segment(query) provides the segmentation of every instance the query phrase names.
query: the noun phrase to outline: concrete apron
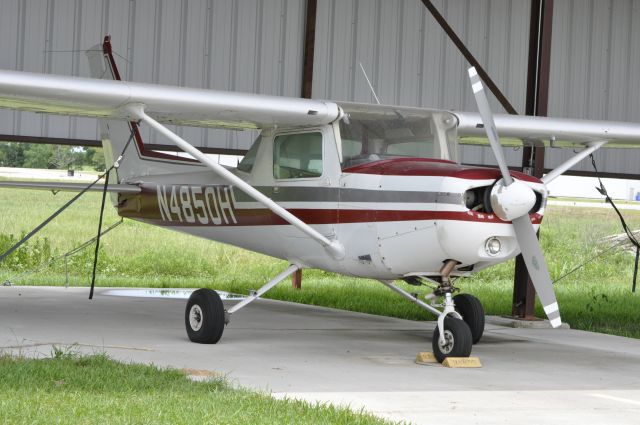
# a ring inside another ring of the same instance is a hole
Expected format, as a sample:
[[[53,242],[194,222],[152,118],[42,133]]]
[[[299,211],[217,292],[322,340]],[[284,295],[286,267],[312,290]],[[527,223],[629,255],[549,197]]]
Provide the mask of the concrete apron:
[[[219,344],[211,346],[189,343],[184,327],[184,299],[128,298],[105,295],[106,289],[97,289],[94,300],[88,301],[88,288],[0,287],[0,351],[33,356],[51,356],[52,346],[67,347],[83,352],[105,352],[113,358],[225,375],[239,385],[272,392],[276,396],[342,404],[388,418],[428,424],[509,423],[530,424],[550,423],[579,424],[637,424],[640,411],[640,340],[591,333],[567,329],[525,329],[488,325],[482,341],[474,347],[473,355],[479,356],[483,364],[482,369],[448,369],[438,365],[420,366],[413,363],[417,352],[430,350],[434,322],[417,322],[261,299],[234,315]]]

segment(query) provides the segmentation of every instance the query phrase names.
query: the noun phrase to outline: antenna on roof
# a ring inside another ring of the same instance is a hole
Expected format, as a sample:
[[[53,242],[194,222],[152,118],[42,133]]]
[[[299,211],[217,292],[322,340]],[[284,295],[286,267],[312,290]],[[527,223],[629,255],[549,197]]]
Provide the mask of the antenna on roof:
[[[370,89],[377,103],[377,104],[381,104],[381,103],[377,95],[376,94],[374,89],[371,83],[363,66],[361,62],[359,64],[363,74]]]

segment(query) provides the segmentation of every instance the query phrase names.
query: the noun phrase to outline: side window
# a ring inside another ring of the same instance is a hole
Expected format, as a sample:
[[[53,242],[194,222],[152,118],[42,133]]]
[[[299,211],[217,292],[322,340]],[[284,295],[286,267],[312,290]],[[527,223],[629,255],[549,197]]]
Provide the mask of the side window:
[[[274,143],[274,178],[279,179],[310,178],[321,176],[323,171],[322,154],[322,134],[319,132],[308,133],[292,134],[276,136]]]
[[[262,136],[258,136],[247,153],[245,155],[238,165],[237,169],[244,172],[249,173],[251,172],[255,162],[256,156],[260,145],[261,137]]]

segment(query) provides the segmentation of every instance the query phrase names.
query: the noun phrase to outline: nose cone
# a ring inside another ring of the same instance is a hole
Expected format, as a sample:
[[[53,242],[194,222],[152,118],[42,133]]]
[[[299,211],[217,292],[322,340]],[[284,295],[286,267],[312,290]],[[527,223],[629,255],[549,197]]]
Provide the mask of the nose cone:
[[[527,214],[532,210],[536,202],[536,197],[530,186],[518,180],[514,180],[510,185],[506,186],[501,178],[491,189],[491,205],[494,212],[499,218],[505,221],[509,221]]]

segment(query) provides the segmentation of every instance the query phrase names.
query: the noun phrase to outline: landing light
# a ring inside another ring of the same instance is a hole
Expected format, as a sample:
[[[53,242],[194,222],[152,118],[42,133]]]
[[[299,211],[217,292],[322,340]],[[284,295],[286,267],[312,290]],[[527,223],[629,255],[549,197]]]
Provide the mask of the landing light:
[[[499,254],[501,250],[501,244],[500,240],[496,237],[492,237],[488,239],[487,240],[485,244],[485,250],[487,254],[491,256],[495,256]]]

